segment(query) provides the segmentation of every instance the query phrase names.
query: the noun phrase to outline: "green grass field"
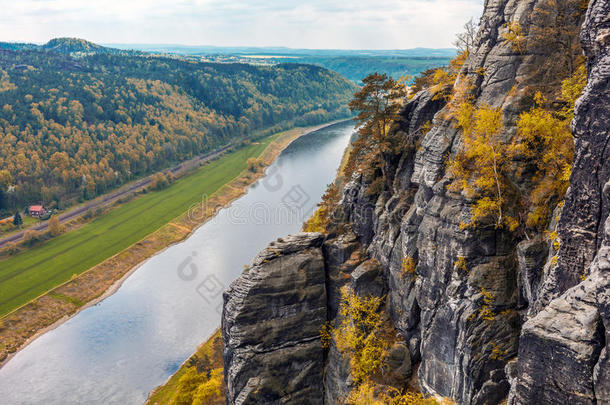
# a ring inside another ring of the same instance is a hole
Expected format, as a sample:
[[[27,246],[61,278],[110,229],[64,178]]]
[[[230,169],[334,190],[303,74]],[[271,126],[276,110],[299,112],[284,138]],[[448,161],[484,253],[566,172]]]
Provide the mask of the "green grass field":
[[[0,316],[3,316],[47,291],[70,279],[75,274],[80,274],[138,241],[163,226],[201,200],[203,195],[210,195],[237,176],[247,167],[247,158],[259,155],[278,134],[224,156],[193,173],[176,181],[166,189],[141,196],[115,209],[77,230],[64,234],[28,251],[0,262]]]

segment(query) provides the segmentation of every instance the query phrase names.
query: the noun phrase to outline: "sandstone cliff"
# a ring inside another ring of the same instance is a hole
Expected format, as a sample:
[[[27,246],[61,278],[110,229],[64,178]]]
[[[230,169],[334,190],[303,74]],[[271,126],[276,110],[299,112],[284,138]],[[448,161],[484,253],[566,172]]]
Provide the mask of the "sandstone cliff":
[[[245,274],[227,290],[223,320],[229,404],[264,403],[341,403],[353,386],[348,365],[332,343],[328,350],[322,348],[316,329],[337,317],[340,287],[348,284],[361,293],[387,297],[386,310],[400,338],[392,367],[406,376],[417,369],[417,381],[424,392],[451,398],[460,404],[499,404],[508,399],[511,404],[610,403],[610,370],[608,348],[610,245],[610,170],[609,161],[610,95],[610,0],[591,0],[580,38],[588,60],[589,80],[583,96],[578,103],[572,130],[576,139],[576,157],[571,183],[558,224],[561,245],[557,257],[542,234],[529,237],[492,226],[463,229],[459,224],[469,218],[472,202],[464,194],[447,191],[446,157],[454,155],[463,143],[463,134],[453,125],[444,102],[423,91],[406,104],[392,130],[414,146],[388,162],[390,186],[374,198],[368,191],[367,181],[360,175],[347,184],[335,214],[343,229],[322,237],[316,234],[298,235],[264,251]],[[508,24],[516,21],[527,28],[537,0],[487,0],[475,47],[462,69],[461,80],[468,80],[474,85],[475,104],[502,108],[505,139],[513,138],[525,91],[543,55],[516,51],[503,37]],[[404,257],[416,260],[415,277],[405,277],[401,269]],[[526,191],[529,183],[527,175],[515,173],[512,182]],[[419,128],[431,119],[433,128],[424,135]],[[483,307],[494,316],[480,316]]]
[[[559,224],[561,244],[556,265],[547,265],[536,306],[540,311],[523,325],[519,343],[519,353],[513,379],[510,402],[514,404],[529,403],[551,404],[558,403],[585,404],[610,404],[610,361],[609,357],[610,297],[610,219],[608,213],[610,206],[610,152],[608,148],[610,121],[608,110],[610,103],[610,1],[591,0],[582,31],[581,41],[588,60],[589,79],[584,92],[577,104],[573,130],[576,141],[576,157],[570,186]]]

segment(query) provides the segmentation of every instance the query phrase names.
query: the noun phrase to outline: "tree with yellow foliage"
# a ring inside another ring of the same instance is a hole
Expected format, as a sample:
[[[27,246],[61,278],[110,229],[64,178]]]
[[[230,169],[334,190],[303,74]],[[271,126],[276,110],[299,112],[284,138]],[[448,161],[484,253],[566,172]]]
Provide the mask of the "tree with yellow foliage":
[[[381,331],[382,321],[379,311],[384,298],[371,296],[367,297],[360,297],[345,286],[342,290],[340,310],[341,322],[338,328],[334,332],[334,337],[339,351],[348,355],[350,359],[350,369],[356,383],[360,383],[367,380],[379,370],[382,364],[383,356],[387,343],[383,340]]]
[[[308,232],[317,232],[326,233],[328,225],[330,224],[331,214],[335,204],[337,203],[340,197],[338,188],[335,183],[328,185],[327,190],[322,197],[322,201],[318,204],[318,208],[311,217],[304,224],[303,231]]]
[[[574,143],[570,129],[570,125],[574,112],[574,106],[586,83],[586,71],[584,65],[580,65],[573,76],[563,81],[559,99],[564,105],[562,109],[558,111],[548,108],[548,101],[539,91],[534,96],[535,104],[530,110],[521,114],[517,123],[517,136],[511,147],[511,154],[519,156],[533,162],[537,169],[533,179],[534,188],[530,194],[529,210],[526,222],[527,227],[542,230],[546,229],[553,209],[563,198],[568,188],[574,155]]]
[[[506,31],[501,35],[505,40],[509,42],[513,51],[521,54],[525,52],[527,43],[526,38],[523,33],[521,25],[518,21],[513,21],[505,24],[504,28]]]
[[[193,404],[209,405],[219,403],[219,399],[223,398],[223,394],[221,391],[223,387],[223,380],[224,376],[222,368],[218,368],[211,371],[210,374],[209,379],[203,383],[199,385],[194,394],[193,399]]]
[[[51,236],[56,236],[60,235],[63,231],[63,227],[60,222],[58,217],[56,215],[52,215],[49,221],[49,232]]]
[[[475,109],[472,105],[468,108],[471,114],[465,113],[458,120],[458,124],[463,130],[463,146],[449,163],[448,169],[453,178],[450,189],[454,191],[462,191],[469,197],[475,200],[472,211],[471,222],[462,226],[476,225],[486,222],[490,217],[497,228],[505,226],[514,231],[518,226],[518,221],[506,213],[505,207],[508,203],[506,192],[510,187],[510,183],[506,175],[510,168],[511,159],[508,153],[508,147],[500,137],[503,129],[503,115],[500,108],[493,108],[487,104]]]
[[[429,90],[434,94],[433,99],[442,99],[451,100],[454,93],[453,89],[460,72],[469,55],[469,51],[464,51],[451,61],[450,62],[448,67],[439,68],[435,69],[431,77]]]

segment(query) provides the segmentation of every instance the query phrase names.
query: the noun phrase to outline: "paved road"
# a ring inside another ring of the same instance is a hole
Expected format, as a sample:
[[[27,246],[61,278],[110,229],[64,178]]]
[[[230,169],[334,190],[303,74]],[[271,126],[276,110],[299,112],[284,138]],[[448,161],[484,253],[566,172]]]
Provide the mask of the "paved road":
[[[84,214],[89,210],[100,208],[110,205],[120,198],[141,190],[149,185],[152,181],[152,175],[143,179],[135,181],[128,186],[99,198],[59,215],[60,222],[69,221]],[[165,175],[170,172],[174,175],[178,175],[194,167],[198,167],[200,164],[216,157],[232,146],[230,144],[215,151],[204,154],[173,167],[164,171]],[[48,227],[48,221],[45,221],[28,228],[27,229],[0,239],[0,248],[9,243],[21,240],[26,230],[45,231]]]

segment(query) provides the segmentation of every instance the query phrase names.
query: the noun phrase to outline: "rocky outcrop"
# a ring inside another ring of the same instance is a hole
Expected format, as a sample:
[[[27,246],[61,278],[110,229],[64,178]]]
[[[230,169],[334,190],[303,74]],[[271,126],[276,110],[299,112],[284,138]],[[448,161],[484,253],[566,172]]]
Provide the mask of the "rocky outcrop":
[[[418,373],[420,385],[428,392],[453,398],[459,403],[497,403],[507,396],[509,386],[504,369],[507,361],[516,355],[521,322],[518,311],[523,304],[519,278],[520,262],[515,235],[492,227],[466,230],[460,227],[460,222],[468,222],[471,202],[463,195],[446,191],[449,179],[445,172],[447,157],[455,153],[462,145],[462,134],[449,117],[449,109],[441,104],[429,104],[431,97],[424,92],[408,104],[394,129],[406,137],[418,136],[419,148],[403,153],[392,178],[393,187],[385,192],[375,201],[371,201],[364,183],[358,179],[348,185],[342,206],[370,257],[375,258],[382,264],[389,291],[388,295],[390,311],[395,325],[408,346],[414,361],[421,361]],[[487,104],[502,108],[505,118],[505,135],[508,140],[514,133],[514,122],[520,111],[518,107],[520,91],[532,69],[537,56],[517,54],[502,36],[507,22],[520,21],[525,27],[537,1],[518,1],[492,0],[487,2],[475,48],[462,70],[462,80],[468,80],[474,87],[477,105]],[[416,277],[404,277],[401,271],[402,259],[410,257],[417,261]],[[417,133],[417,123],[424,121],[418,113],[433,117],[431,130],[426,134]],[[490,307],[494,319],[485,319],[480,315],[483,307]],[[461,257],[465,262],[465,269],[455,265]],[[513,182],[520,184],[527,180],[516,177]]]
[[[610,0],[591,0],[581,35],[581,41],[588,60],[589,79],[585,90],[576,107],[573,131],[576,138],[576,156],[571,182],[559,226],[561,242],[556,265],[549,266],[541,289],[540,298],[535,304],[539,312],[524,324],[519,343],[519,354],[510,399],[510,404],[606,404],[610,403],[610,362],[609,358],[610,296],[610,221],[607,216],[610,206],[610,132],[610,117],[608,113],[610,106]]]
[[[576,138],[576,159],[571,184],[558,224],[561,246],[558,252],[541,234],[528,238],[492,226],[463,229],[459,223],[468,222],[472,203],[465,194],[447,191],[446,160],[462,147],[462,132],[454,125],[445,102],[424,90],[407,103],[391,130],[410,146],[386,162],[387,187],[380,195],[370,195],[366,177],[357,174],[346,186],[334,219],[341,222],[341,232],[324,237],[301,235],[286,241],[278,255],[259,260],[227,291],[223,320],[229,403],[305,403],[305,396],[330,404],[341,402],[353,386],[348,364],[333,344],[325,353],[313,329],[337,318],[341,288],[347,285],[361,295],[387,295],[387,309],[399,336],[387,360],[394,381],[405,380],[415,369],[419,384],[425,392],[451,398],[460,404],[499,404],[507,399],[512,404],[610,404],[610,352],[607,347],[610,317],[610,224],[607,220],[610,207],[610,116],[607,112],[610,106],[610,0],[591,0],[581,39],[589,61],[589,83],[576,109],[573,131]],[[476,104],[502,108],[505,120],[503,135],[508,142],[515,134],[515,120],[523,109],[523,96],[541,55],[518,53],[503,37],[508,23],[519,21],[526,35],[532,12],[539,0],[487,0],[476,44],[462,70],[461,79],[472,83]],[[524,191],[531,185],[527,173],[515,173],[510,181]],[[403,261],[409,257],[416,265],[414,274],[404,274]],[[315,309],[316,316],[290,312],[299,305]],[[324,300],[315,300],[310,289],[324,289]],[[297,270],[307,255],[310,259],[305,276]],[[431,120],[431,130],[425,134],[421,127]],[[320,257],[320,268],[313,266],[313,256]],[[297,305],[297,285],[304,289]],[[305,372],[295,375],[292,366]]]
[[[274,243],[258,255],[241,277],[234,281],[224,294],[224,306],[222,320],[222,331],[224,343],[225,375],[227,383],[227,402],[232,405],[289,403],[296,404],[323,404],[323,378],[324,354],[319,332],[327,319],[325,268],[322,252],[322,236],[318,234],[298,234]]]

